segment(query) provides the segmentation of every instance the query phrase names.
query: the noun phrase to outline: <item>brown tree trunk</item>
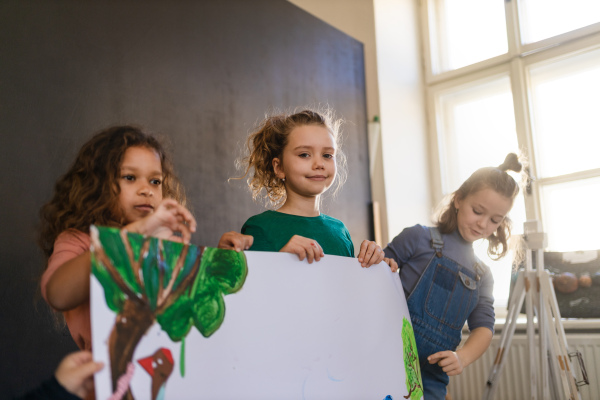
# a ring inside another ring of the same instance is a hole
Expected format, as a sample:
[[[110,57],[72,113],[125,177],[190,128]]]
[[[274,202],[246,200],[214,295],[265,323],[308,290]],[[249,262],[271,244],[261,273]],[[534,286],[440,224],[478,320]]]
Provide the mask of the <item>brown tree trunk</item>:
[[[114,326],[109,338],[109,351],[111,367],[112,384],[113,392],[116,390],[119,378],[126,373],[128,364],[132,361],[133,355],[136,348],[141,339],[154,322],[155,317],[148,305],[141,301],[127,299],[121,311],[117,316]],[[127,399],[134,399],[129,389],[126,396]]]

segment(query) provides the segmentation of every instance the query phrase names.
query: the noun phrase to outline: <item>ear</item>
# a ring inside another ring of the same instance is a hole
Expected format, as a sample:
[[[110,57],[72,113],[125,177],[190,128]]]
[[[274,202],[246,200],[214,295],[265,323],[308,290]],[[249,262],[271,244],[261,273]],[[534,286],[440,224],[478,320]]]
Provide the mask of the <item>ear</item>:
[[[285,177],[285,173],[283,172],[281,162],[279,158],[273,158],[272,163],[273,169],[275,173],[276,176],[280,179],[284,179]]]
[[[462,204],[462,198],[460,198],[458,194],[455,194],[453,201],[454,205],[457,211],[460,207],[461,202]]]

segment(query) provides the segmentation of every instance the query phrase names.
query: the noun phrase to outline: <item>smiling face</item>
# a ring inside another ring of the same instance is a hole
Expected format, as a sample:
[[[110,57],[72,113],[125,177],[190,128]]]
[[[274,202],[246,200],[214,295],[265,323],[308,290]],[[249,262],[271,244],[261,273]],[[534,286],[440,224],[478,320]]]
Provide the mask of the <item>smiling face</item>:
[[[121,166],[118,182],[120,188],[119,203],[124,224],[134,222],[152,213],[162,200],[162,183],[163,177],[160,157],[155,151],[145,147],[129,147],[125,152]]]
[[[288,199],[298,196],[309,198],[316,198],[330,187],[335,179],[337,168],[335,159],[336,145],[333,137],[325,127],[317,125],[306,125],[293,128],[288,137],[288,142],[280,158],[273,159],[273,167],[278,179],[285,179],[285,186]]]
[[[484,188],[467,196],[463,199],[454,199],[454,205],[458,211],[457,216],[457,221],[458,229],[463,239],[469,242],[473,242],[479,239],[488,237],[495,232],[510,210],[512,206],[512,200],[498,193],[492,189]]]

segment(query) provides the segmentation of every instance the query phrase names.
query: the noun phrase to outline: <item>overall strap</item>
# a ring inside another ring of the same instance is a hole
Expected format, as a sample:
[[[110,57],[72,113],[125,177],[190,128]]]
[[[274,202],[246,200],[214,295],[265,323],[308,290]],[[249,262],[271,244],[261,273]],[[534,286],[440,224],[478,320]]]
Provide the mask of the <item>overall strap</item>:
[[[429,229],[431,237],[431,247],[435,250],[436,254],[438,257],[442,257],[442,250],[444,246],[444,242],[443,242],[441,234],[438,229],[437,227],[430,227]]]

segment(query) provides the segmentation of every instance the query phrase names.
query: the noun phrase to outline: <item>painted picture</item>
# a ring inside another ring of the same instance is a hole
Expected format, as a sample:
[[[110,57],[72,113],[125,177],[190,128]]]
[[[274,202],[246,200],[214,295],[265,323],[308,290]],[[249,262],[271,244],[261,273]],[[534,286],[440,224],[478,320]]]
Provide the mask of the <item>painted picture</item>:
[[[419,399],[422,393],[412,327],[400,281],[384,262],[363,270],[356,259],[327,255],[321,261],[310,264],[289,253],[241,252],[189,245],[122,232],[114,228],[92,227],[92,267],[91,288],[92,332],[94,358],[108,365],[96,377],[96,395],[98,399],[368,399]]]

